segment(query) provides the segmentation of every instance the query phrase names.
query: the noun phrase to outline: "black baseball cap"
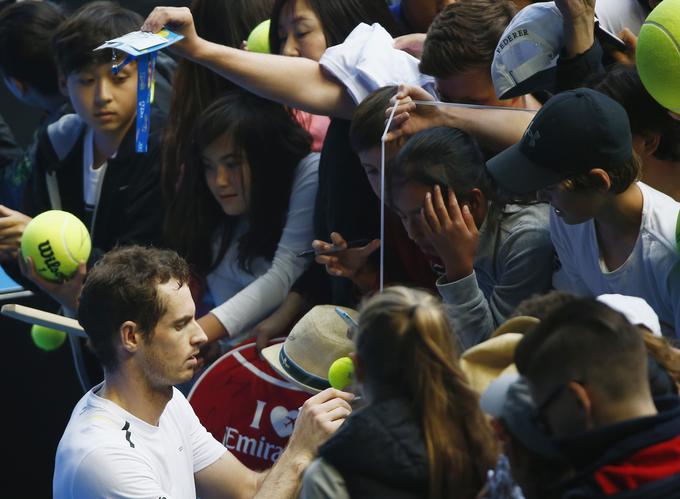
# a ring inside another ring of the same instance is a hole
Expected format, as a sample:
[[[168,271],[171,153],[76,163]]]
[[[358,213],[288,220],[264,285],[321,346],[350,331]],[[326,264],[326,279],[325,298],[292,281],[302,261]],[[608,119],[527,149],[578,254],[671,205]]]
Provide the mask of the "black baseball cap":
[[[538,111],[520,141],[487,161],[487,169],[496,182],[504,189],[517,194],[526,194],[549,186],[576,175],[587,172],[594,168],[625,162],[632,158],[632,139],[628,117],[623,107],[608,96],[591,89],[580,88],[555,95]]]

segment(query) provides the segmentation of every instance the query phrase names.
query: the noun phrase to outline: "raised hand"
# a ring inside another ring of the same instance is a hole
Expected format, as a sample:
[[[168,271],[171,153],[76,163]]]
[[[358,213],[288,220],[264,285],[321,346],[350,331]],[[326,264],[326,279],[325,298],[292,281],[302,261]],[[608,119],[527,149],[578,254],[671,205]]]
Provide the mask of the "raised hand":
[[[183,35],[184,39],[171,45],[168,49],[178,54],[191,59],[196,55],[201,44],[204,40],[197,35],[192,14],[189,8],[185,7],[156,7],[149,15],[142,26],[141,31],[156,33],[166,27],[179,34]]]
[[[386,120],[391,116],[393,106],[397,106],[386,140],[391,141],[403,136],[408,137],[422,130],[444,124],[444,118],[439,110],[436,106],[426,105],[416,105],[413,101],[434,101],[434,97],[420,87],[401,84],[397,94],[391,101],[391,105],[385,112]]]

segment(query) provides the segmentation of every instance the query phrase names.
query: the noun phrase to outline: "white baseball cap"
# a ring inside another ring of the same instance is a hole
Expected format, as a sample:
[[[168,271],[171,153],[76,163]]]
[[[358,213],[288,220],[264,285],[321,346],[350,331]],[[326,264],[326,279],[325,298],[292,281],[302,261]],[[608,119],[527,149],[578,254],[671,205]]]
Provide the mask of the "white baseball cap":
[[[645,300],[639,297],[617,294],[605,294],[597,296],[597,300],[605,304],[624,315],[631,324],[644,327],[650,331],[656,336],[662,336],[660,324],[657,314]]]
[[[554,84],[557,61],[564,43],[562,14],[553,2],[543,2],[529,5],[517,13],[504,32],[497,46],[491,68],[492,79],[498,99],[514,98],[537,90],[553,88]]]

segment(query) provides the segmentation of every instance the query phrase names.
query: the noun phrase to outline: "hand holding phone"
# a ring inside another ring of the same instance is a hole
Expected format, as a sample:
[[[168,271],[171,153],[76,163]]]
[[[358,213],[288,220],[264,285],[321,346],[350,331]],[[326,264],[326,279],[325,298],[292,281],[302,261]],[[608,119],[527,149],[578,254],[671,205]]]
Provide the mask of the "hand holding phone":
[[[318,250],[314,248],[309,249],[301,252],[296,255],[298,257],[302,257],[323,255],[327,255],[336,253],[344,251],[347,249],[352,248],[362,247],[370,243],[372,241],[369,239],[359,239],[347,242],[345,247],[338,247],[334,246],[333,248],[326,250]]]

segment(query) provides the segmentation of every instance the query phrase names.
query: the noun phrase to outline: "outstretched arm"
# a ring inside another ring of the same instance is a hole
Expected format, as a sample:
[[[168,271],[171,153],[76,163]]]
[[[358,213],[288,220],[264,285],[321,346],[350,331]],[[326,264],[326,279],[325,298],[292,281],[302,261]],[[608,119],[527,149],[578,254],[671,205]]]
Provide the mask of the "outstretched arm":
[[[408,137],[424,129],[439,126],[445,126],[462,129],[474,137],[486,151],[493,153],[499,152],[520,140],[535,113],[530,111],[503,109],[476,109],[460,107],[425,105],[418,105],[413,101],[434,101],[433,97],[427,92],[419,87],[400,85],[398,94],[393,98],[392,107],[396,103],[397,107],[390,131],[387,136],[388,141],[394,140],[402,136]],[[390,116],[393,108],[389,107],[385,113],[386,117]]]
[[[142,27],[142,31],[157,32],[166,26],[185,36],[183,40],[171,46],[172,50],[182,56],[204,66],[245,89],[268,99],[311,113],[350,119],[355,105],[342,84],[322,69],[318,62],[308,59],[250,52],[210,42],[197,35],[192,15],[188,8],[156,7],[149,16]]]

